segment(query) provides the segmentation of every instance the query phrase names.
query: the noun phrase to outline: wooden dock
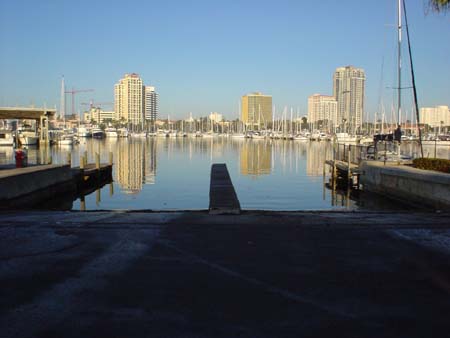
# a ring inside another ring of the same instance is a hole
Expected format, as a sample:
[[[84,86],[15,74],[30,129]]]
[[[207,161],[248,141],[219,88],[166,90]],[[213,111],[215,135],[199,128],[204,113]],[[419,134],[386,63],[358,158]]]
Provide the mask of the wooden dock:
[[[332,183],[334,188],[336,185],[338,180],[345,181],[347,182],[348,187],[359,186],[359,179],[360,171],[359,166],[353,163],[344,161],[336,160],[325,160],[325,164],[329,165],[332,169]]]
[[[210,191],[209,198],[210,196],[209,211],[210,214],[239,214],[241,210],[240,204],[229,174],[227,169],[226,164],[213,164],[211,170]]]

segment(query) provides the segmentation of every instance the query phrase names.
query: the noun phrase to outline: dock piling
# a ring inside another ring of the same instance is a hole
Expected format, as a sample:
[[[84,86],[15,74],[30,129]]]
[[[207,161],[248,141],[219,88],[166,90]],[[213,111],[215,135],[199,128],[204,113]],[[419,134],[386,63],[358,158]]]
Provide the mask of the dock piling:
[[[109,165],[113,166],[111,165],[113,165],[113,153],[111,152],[109,152]]]
[[[95,153],[95,165],[96,169],[100,169],[100,157],[99,153]]]

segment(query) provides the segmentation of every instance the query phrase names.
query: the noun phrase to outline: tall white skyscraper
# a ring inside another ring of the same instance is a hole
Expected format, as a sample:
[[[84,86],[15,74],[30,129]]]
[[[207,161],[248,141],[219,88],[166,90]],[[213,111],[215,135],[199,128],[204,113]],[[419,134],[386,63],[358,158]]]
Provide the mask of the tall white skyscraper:
[[[333,95],[337,103],[337,123],[340,125],[345,126],[345,129],[355,131],[362,126],[362,117],[364,110],[365,84],[365,73],[363,69],[350,66],[336,68],[333,78]]]
[[[155,86],[144,86],[144,110],[145,120],[155,121],[157,119],[158,113],[158,99],[159,95],[158,94],[155,90]]]
[[[115,113],[118,119],[123,119],[127,122],[133,125],[142,125],[144,120],[144,111],[143,88],[143,81],[136,72],[131,74],[125,74],[124,78],[119,81],[115,86]]]

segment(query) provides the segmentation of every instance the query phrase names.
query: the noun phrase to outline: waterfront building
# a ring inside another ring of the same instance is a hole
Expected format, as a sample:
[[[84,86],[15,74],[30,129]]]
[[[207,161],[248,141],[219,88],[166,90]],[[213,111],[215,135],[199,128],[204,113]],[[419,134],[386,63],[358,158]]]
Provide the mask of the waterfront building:
[[[333,78],[333,95],[337,103],[337,123],[342,127],[343,131],[349,131],[353,132],[361,128],[364,108],[365,88],[365,73],[363,69],[350,66],[338,67],[335,72]]]
[[[337,115],[337,102],[333,96],[317,94],[315,94],[308,97],[308,114],[307,121],[311,123],[316,123],[319,121],[321,121],[329,126],[335,126],[338,124]]]
[[[210,120],[215,123],[218,123],[222,122],[223,118],[222,114],[220,114],[216,112],[211,112],[209,116],[209,120]]]
[[[433,107],[424,107],[420,109],[420,124],[427,124],[431,127],[436,128],[434,127],[439,127],[450,126],[450,112],[449,107],[445,105]]]
[[[142,125],[144,120],[144,105],[143,90],[144,92],[143,82],[139,75],[135,73],[125,74],[124,78],[117,83],[114,88],[115,96],[114,106],[116,115],[119,120],[122,119],[128,123],[135,126],[138,125]]]
[[[243,123],[250,127],[256,126],[260,127],[266,124],[266,125],[272,121],[272,96],[268,95],[264,95],[260,92],[255,92],[242,96],[241,101],[242,110],[241,115],[241,119]]]
[[[145,120],[150,121],[156,121],[156,120],[158,116],[158,112],[159,102],[158,104],[159,95],[155,90],[155,86],[144,86],[144,112]]]
[[[85,122],[95,121],[97,123],[105,123],[111,121],[118,119],[117,118],[115,111],[104,111],[99,107],[91,107],[89,111],[83,114],[83,118]]]

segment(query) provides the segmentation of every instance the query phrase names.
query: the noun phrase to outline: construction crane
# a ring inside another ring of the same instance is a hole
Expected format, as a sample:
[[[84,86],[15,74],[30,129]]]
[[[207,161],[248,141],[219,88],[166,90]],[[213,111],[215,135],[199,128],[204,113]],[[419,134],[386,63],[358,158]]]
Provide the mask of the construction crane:
[[[95,90],[93,89],[83,89],[77,90],[73,88],[71,89],[73,90],[65,91],[65,93],[73,95],[72,96],[72,115],[76,114],[75,113],[75,94],[85,92],[92,92]]]

